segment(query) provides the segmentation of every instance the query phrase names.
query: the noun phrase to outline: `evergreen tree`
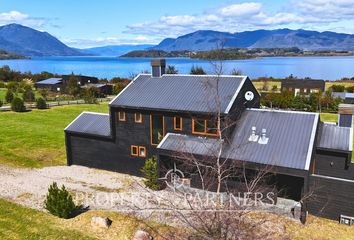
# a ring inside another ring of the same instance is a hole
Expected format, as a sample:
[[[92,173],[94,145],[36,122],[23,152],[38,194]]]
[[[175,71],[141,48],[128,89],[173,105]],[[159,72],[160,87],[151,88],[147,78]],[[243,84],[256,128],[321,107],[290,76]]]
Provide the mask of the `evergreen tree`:
[[[27,109],[26,108],[22,99],[17,97],[13,99],[11,103],[11,107],[12,111],[19,112],[23,112]]]
[[[146,160],[144,167],[141,170],[141,171],[143,175],[146,179],[144,182],[145,186],[153,190],[159,190],[160,188],[159,184],[158,183],[158,176],[157,159],[156,157],[152,157],[152,158]]]
[[[13,101],[14,97],[14,93],[9,89],[9,91],[8,89],[5,95],[5,100],[7,103],[11,103]]]
[[[194,66],[192,66],[190,73],[190,74],[195,75],[206,75],[206,73],[202,67]]]
[[[73,74],[71,74],[67,82],[66,91],[69,94],[76,97],[77,96],[80,94],[80,87],[78,83],[78,78]]]
[[[166,69],[166,74],[178,74],[178,71],[174,65],[168,65]]]
[[[35,99],[35,95],[32,89],[27,87],[26,89],[25,87],[25,90],[23,94],[23,100],[26,102],[33,102]]]
[[[61,189],[59,188],[58,187],[56,182],[52,182],[54,183],[49,187],[45,202],[44,201],[45,207],[45,209],[55,216],[59,216],[58,217],[67,219],[71,217],[76,207],[69,192],[66,189],[64,185],[63,185]]]
[[[47,109],[47,104],[44,98],[41,97],[36,100],[36,104],[38,109]]]

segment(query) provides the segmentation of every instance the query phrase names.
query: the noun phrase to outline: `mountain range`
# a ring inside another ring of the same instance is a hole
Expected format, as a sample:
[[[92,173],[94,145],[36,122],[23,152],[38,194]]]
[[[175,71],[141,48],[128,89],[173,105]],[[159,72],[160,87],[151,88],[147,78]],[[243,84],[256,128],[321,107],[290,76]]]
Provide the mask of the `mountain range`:
[[[236,33],[221,32],[215,31],[198,31],[175,38],[168,38],[164,40],[159,44],[152,48],[157,50],[172,51],[186,50],[199,51],[205,51],[221,47],[228,48],[284,48],[297,47],[300,49],[307,51],[329,50],[346,51],[354,51],[354,35],[325,31],[327,32],[322,32],[302,30],[278,29],[276,30],[262,30],[248,31]],[[189,49],[185,49],[187,45]]]
[[[37,30],[17,24],[8,24],[10,25],[0,26],[0,49],[11,53],[28,56],[66,56],[83,55],[83,53],[79,51],[69,47],[64,44],[56,38],[46,32],[37,31]]]
[[[207,30],[202,30],[191,33],[175,38],[167,38],[162,41],[156,46],[147,44],[139,45],[116,45],[82,49],[78,49],[69,47],[47,32],[43,32],[17,24],[8,24],[0,27],[0,49],[10,53],[27,56],[74,56],[91,55],[114,56],[119,56],[131,51],[138,50],[162,50],[167,52],[188,50],[189,51],[205,51],[214,49],[220,47],[221,45],[225,48],[285,48],[296,47],[306,51],[321,50],[354,51],[354,35],[327,31],[322,32],[303,30],[280,29],[274,30],[259,30],[234,33],[222,32]]]
[[[80,51],[88,54],[104,56],[120,56],[129,52],[137,50],[145,50],[154,47],[155,45],[148,44],[134,45],[129,44],[126,44],[122,45],[112,45],[100,47],[88,48],[84,49],[80,49]]]

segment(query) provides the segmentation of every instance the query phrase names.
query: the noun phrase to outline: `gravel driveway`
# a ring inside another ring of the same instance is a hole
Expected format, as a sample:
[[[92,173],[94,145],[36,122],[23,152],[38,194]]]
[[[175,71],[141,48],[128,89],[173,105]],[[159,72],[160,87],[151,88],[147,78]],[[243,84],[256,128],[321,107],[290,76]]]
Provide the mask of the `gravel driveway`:
[[[53,182],[57,182],[58,186],[64,185],[71,192],[74,197],[82,198],[82,197],[117,193],[125,195],[135,193],[141,191],[142,187],[142,179],[128,175],[106,171],[87,168],[80,166],[63,166],[47,167],[40,169],[16,168],[0,165],[0,197],[16,202],[31,208],[42,210],[45,197],[49,187]],[[98,209],[107,207],[90,202],[90,208]]]

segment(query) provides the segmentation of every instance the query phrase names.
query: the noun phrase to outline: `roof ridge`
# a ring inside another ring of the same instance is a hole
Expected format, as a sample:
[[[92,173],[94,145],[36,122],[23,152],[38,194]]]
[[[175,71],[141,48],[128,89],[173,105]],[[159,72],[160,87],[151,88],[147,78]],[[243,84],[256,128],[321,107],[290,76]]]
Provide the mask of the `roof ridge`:
[[[307,115],[305,114],[312,115],[319,115],[319,113],[315,112],[296,111],[275,109],[271,109],[255,108],[248,108],[245,110],[254,111],[259,111],[270,112],[287,113],[298,114],[302,114]]]

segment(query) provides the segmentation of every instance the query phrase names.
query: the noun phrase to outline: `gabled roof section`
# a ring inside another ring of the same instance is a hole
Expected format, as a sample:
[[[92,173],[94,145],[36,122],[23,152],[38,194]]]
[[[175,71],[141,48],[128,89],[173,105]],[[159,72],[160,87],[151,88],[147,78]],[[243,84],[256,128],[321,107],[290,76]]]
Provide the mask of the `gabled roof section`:
[[[72,122],[65,128],[65,132],[78,133],[88,135],[92,135],[102,137],[111,137],[110,119],[108,114],[95,113],[87,112],[83,112]]]
[[[153,77],[149,74],[141,74],[131,82],[110,104],[110,106],[127,108],[148,109],[155,109],[167,111],[181,111],[203,113],[211,113],[219,110],[223,113],[227,113],[244,83],[247,78],[246,76],[204,75],[173,75],[165,74],[159,78]]]
[[[345,151],[352,151],[353,137],[353,129],[348,127],[340,127],[335,125],[329,124],[324,123],[322,126],[320,136],[317,147],[321,149]]]
[[[225,143],[225,150],[223,153],[223,157],[230,159],[267,165],[298,169],[308,171],[314,147],[314,141],[319,120],[319,115],[315,113],[264,110],[248,109],[243,114],[240,120],[237,123],[233,135],[230,140],[230,144]],[[202,155],[210,155],[214,153],[213,149],[220,145],[220,141],[216,139],[198,137],[193,135],[184,135],[168,134],[158,148],[163,150],[185,152]],[[260,144],[257,142],[250,142],[251,129],[254,125],[258,136],[264,127],[267,131],[267,136],[269,139],[267,144]]]
[[[62,83],[63,79],[61,78],[51,78],[41,81],[40,81],[35,84],[51,84],[53,85]]]

